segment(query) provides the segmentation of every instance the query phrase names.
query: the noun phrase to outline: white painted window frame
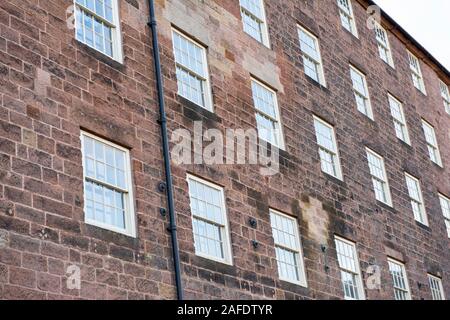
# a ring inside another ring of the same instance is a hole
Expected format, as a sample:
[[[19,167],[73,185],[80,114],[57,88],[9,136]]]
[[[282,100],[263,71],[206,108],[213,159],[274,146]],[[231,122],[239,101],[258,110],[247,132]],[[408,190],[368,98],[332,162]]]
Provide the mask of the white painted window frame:
[[[391,277],[392,285],[393,285],[394,293],[395,295],[395,290],[399,290],[407,293],[407,299],[405,300],[410,300],[412,299],[411,294],[411,292],[409,284],[408,276],[407,276],[405,264],[397,260],[388,257],[389,272]],[[399,288],[395,287],[392,274],[391,275],[391,270],[390,265],[391,263],[396,265],[400,267],[402,271],[403,277],[404,283],[405,281],[405,287],[407,288]]]
[[[212,95],[212,90],[209,69],[207,54],[207,48],[203,45],[181,31],[177,29],[172,27],[172,33],[171,31],[175,66],[176,68],[180,68],[184,70],[204,83],[204,92],[205,104],[204,106],[200,104],[181,94],[179,86],[179,79],[177,79],[177,94],[206,110],[214,113],[214,109]],[[205,76],[200,75],[195,71],[177,61],[176,62],[175,49],[175,43],[173,37],[174,33],[175,33],[189,42],[194,44],[202,49],[203,73],[204,71]]]
[[[395,68],[393,58],[392,52],[388,35],[387,31],[381,26],[378,22],[374,21],[375,27],[374,32],[375,30],[375,35],[377,44],[378,52],[379,50],[380,52],[380,48],[386,51],[387,59],[389,61],[385,61],[379,52],[379,56],[382,60],[383,61],[393,68]],[[377,32],[379,32],[384,34],[385,42],[383,41],[379,38]]]
[[[450,94],[449,87],[441,80],[439,80],[439,83],[441,95],[443,99],[444,108],[446,112],[450,115]]]
[[[254,100],[253,101],[255,112],[255,120],[256,118],[256,114],[260,114],[263,116],[276,123],[276,127],[278,127],[278,139],[276,147],[282,150],[286,149],[285,148],[284,135],[283,128],[278,101],[277,92],[273,89],[257,79],[251,76],[251,82],[253,82],[267,90],[273,94],[274,111],[275,111],[276,118],[272,117],[256,107]],[[252,99],[254,99],[254,94],[252,89]],[[271,142],[265,141],[269,144]]]
[[[388,93],[388,101],[390,108],[394,124],[394,129],[396,133],[397,138],[401,140],[409,145],[411,144],[409,133],[409,129],[408,128],[404,111],[403,104],[396,98],[392,95]],[[399,107],[401,116],[401,119],[396,118],[393,111],[392,102],[397,103]],[[396,123],[400,125],[400,126],[405,129],[401,131],[404,133],[404,137],[400,137],[395,129],[395,125]]]
[[[109,188],[124,193],[124,202],[125,212],[124,219],[126,228],[122,229],[88,218],[85,213],[85,223],[91,225],[118,233],[126,235],[130,237],[136,238],[137,234],[136,219],[136,215],[134,205],[133,182],[132,178],[130,154],[129,150],[118,145],[112,142],[99,137],[85,131],[81,131],[80,137],[81,141],[83,175],[83,190],[87,189],[85,185],[87,179],[93,182]],[[85,148],[84,137],[88,137],[119,150],[125,152],[125,176],[128,188],[129,189],[122,189],[111,185],[106,182],[95,179],[91,177],[87,178],[85,163]],[[84,201],[86,206],[86,198],[84,194]]]
[[[279,276],[280,280],[281,280],[305,287],[308,287],[307,283],[305,267],[304,262],[303,249],[301,244],[300,233],[298,224],[297,219],[293,217],[274,209],[270,208],[269,213],[271,216],[272,214],[281,216],[294,222],[295,229],[294,230],[295,234],[296,248],[290,248],[276,243],[274,238],[274,243],[275,247],[279,247],[286,250],[293,252],[298,255],[298,262],[297,260],[298,265],[299,281],[296,281]],[[279,275],[281,273],[278,271]],[[271,226],[272,229],[272,223]]]
[[[432,299],[435,300],[445,300],[445,293],[443,288],[442,279],[433,275],[429,274],[427,274],[431,293],[432,295]],[[435,291],[439,291],[440,297],[442,298],[437,297]],[[438,287],[439,288],[434,288],[433,285],[437,285]],[[434,283],[434,284],[432,283],[433,281]]]
[[[336,134],[334,126],[333,126],[324,120],[314,115],[313,117],[314,121],[318,121],[332,130],[332,134],[333,144],[335,148],[335,150],[329,150],[329,149],[325,147],[320,145],[318,139],[316,130],[315,130],[314,131],[316,135],[316,142],[319,150],[322,149],[329,153],[332,153],[336,162],[335,167],[336,165],[336,175],[333,175],[322,170],[325,174],[330,175],[342,181],[343,181],[343,174],[340,159],[339,147],[338,149]],[[320,153],[319,156],[320,161],[322,161],[320,157]],[[314,129],[315,129],[315,124],[314,125]]]
[[[228,265],[233,265],[233,257],[232,253],[230,231],[227,208],[226,207],[226,203],[225,192],[224,188],[220,186],[199,177],[191,174],[186,174],[186,180],[189,188],[189,180],[193,180],[199,183],[207,186],[213,189],[220,191],[222,199],[222,205],[223,225],[219,225],[215,222],[207,219],[203,217],[199,217],[195,215],[191,208],[191,212],[192,226],[194,219],[202,220],[215,225],[221,228],[221,234],[224,238],[223,242],[224,246],[223,251],[224,255],[223,259],[200,252],[195,251],[195,255],[202,257],[206,259],[218,262]],[[191,201],[190,198],[190,190],[188,190],[189,197],[189,201]],[[192,234],[194,232],[192,229]]]
[[[426,226],[428,226],[428,219],[423,196],[421,188],[420,180],[410,174],[406,172],[405,173],[406,184],[408,191],[408,196],[410,200],[411,203],[414,202],[418,204],[420,211],[423,216],[423,222],[416,214],[412,208],[411,204],[411,208],[413,211],[414,217],[416,221]],[[415,184],[417,188],[417,192],[420,199],[416,199],[412,197],[407,181],[408,178],[412,180]]]
[[[341,266],[339,262],[339,258],[337,257],[339,268],[339,269],[349,273],[351,273],[356,276],[356,280],[357,280],[356,286],[358,291],[359,299],[357,300],[364,300],[366,299],[365,294],[362,276],[359,260],[357,251],[356,247],[356,243],[335,235],[335,243],[337,255],[339,256],[339,252],[337,248],[337,241],[339,241],[348,245],[352,248],[352,252],[354,257],[356,268],[356,274],[354,271],[344,267],[345,266]],[[356,300],[352,298],[344,296],[345,301],[346,300]],[[342,278],[341,281],[342,283]],[[345,291],[344,294],[345,296]]]
[[[411,79],[413,82],[414,87],[424,94],[425,95],[427,95],[425,84],[423,76],[421,69],[420,62],[418,58],[408,50],[407,50],[409,65],[411,73]],[[414,77],[417,77],[419,82],[418,87],[414,81]],[[414,62],[417,67],[418,68],[415,68],[414,64]]]
[[[383,185],[383,190],[385,194],[386,201],[384,201],[377,199],[376,200],[381,202],[391,207],[393,206],[389,183],[387,175],[387,171],[386,171],[384,158],[378,154],[374,151],[366,147],[366,150],[367,154],[370,154],[376,158],[381,161],[383,177],[383,180],[380,181],[380,179],[371,174],[370,169],[370,163],[368,163],[369,168],[369,172],[371,176],[372,180],[376,180],[382,183]]]
[[[352,83],[353,90],[354,94],[359,96],[363,98],[366,102],[366,113],[358,109],[357,110],[365,115],[372,120],[374,120],[374,117],[371,102],[370,95],[369,91],[365,74],[363,73],[358,69],[352,65],[350,65],[350,76]],[[360,92],[360,91],[356,89],[355,85],[353,82],[353,78],[351,75],[352,71],[361,76],[366,93]],[[357,103],[356,98],[355,96],[355,101],[357,105]]]
[[[321,85],[325,87],[327,86],[326,81],[324,70],[323,60],[322,58],[319,39],[313,34],[309,31],[300,25],[298,24],[297,26],[299,43],[300,45],[300,49],[303,57],[305,57],[310,60],[317,66],[317,70],[319,81],[318,81]],[[316,47],[319,60],[317,60],[314,58],[310,56],[302,50],[301,49],[301,41],[300,32],[303,32],[310,36],[314,41]],[[305,75],[309,77],[306,73],[305,71]]]
[[[122,64],[123,62],[123,51],[122,42],[121,27],[119,9],[119,0],[112,0],[113,17],[114,23],[112,24],[104,18],[100,16],[88,8],[80,4],[75,0],[73,0],[74,5],[75,31],[75,39],[80,42],[101,53],[104,55],[108,56],[107,54],[99,50],[85,42],[80,40],[76,39],[76,30],[77,8],[93,16],[101,21],[110,27],[112,31],[111,34],[112,34],[113,52],[112,50],[113,56],[109,58],[111,58]]]
[[[347,1],[348,7],[348,13],[346,8],[341,4],[340,0],[337,0],[337,1],[341,23],[342,27],[344,28],[351,33],[357,38],[358,38],[358,32],[352,6],[352,0],[345,0],[343,1]],[[342,22],[342,16],[349,19],[350,21],[350,29],[352,30],[347,29],[343,23]]]
[[[439,194],[441,210],[444,217],[444,222],[447,232],[448,237],[450,240],[450,198],[447,197],[442,194]],[[444,203],[446,203],[448,208],[449,208],[449,212],[447,213],[444,207]]]
[[[422,119],[422,127],[427,146],[428,151],[430,160],[434,163],[442,167],[442,160],[439,145],[437,139],[436,133],[434,127],[429,123],[426,120]],[[425,132],[425,127],[426,127],[431,130],[435,143],[432,142],[427,139],[427,136]],[[436,161],[433,160],[430,154],[430,152],[429,148],[433,148],[435,156],[436,157]]]
[[[241,17],[243,25],[244,23],[244,19],[242,15],[245,14],[251,17],[255,20],[260,23],[261,27],[261,34],[262,42],[257,39],[256,39],[251,35],[244,31],[247,34],[253,39],[261,43],[265,46],[269,48],[270,48],[270,44],[266,14],[265,8],[265,4],[264,0],[256,0],[260,2],[262,16],[261,18],[257,17],[242,6],[241,2],[239,3],[240,7]]]

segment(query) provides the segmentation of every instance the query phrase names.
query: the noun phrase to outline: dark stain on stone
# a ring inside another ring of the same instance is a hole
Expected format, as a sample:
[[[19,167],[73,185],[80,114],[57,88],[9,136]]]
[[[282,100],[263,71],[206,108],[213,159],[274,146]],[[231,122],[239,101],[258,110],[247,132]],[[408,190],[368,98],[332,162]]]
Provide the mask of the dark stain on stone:
[[[301,202],[302,202],[306,204],[310,204],[310,199],[308,194],[304,193],[300,195]]]
[[[297,199],[293,199],[291,203],[291,210],[292,214],[296,216],[299,220],[302,218],[302,214],[300,205],[298,200]]]
[[[435,276],[442,276],[442,269],[439,264],[429,258],[430,257],[425,256],[424,259],[424,264],[427,271],[429,273]]]
[[[139,9],[139,2],[136,0],[125,0],[126,2],[137,9]]]
[[[182,106],[183,110],[183,115],[188,119],[195,121],[200,121],[204,122],[204,127],[209,128],[218,128],[217,124],[222,122],[222,119],[216,114],[194,103],[183,97],[178,96],[178,100]]]

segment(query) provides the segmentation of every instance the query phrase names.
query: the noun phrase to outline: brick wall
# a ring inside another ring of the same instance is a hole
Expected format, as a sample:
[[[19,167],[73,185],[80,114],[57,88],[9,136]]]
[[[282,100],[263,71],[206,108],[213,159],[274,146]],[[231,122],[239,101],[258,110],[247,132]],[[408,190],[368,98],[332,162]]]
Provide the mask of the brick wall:
[[[2,102],[0,127],[1,159],[1,198],[0,233],[7,241],[7,246],[0,249],[0,296],[5,299],[18,298],[52,299],[57,298],[120,298],[127,299],[174,298],[174,290],[170,259],[169,236],[165,230],[165,221],[160,217],[158,209],[164,198],[154,188],[161,178],[160,132],[156,122],[158,115],[156,106],[149,34],[145,2],[122,1],[120,9],[125,57],[123,66],[74,40],[74,31],[66,27],[66,10],[73,1],[46,1],[2,1],[0,8],[1,25],[0,60],[1,70],[0,89]],[[139,238],[134,239],[84,224],[82,172],[80,144],[80,128],[128,148],[131,154]],[[68,290],[66,285],[67,269],[71,264],[81,267],[81,290]]]
[[[431,298],[426,272],[442,276],[446,294],[450,295],[449,244],[437,194],[450,195],[449,170],[450,150],[446,147],[449,136],[450,118],[443,110],[436,73],[431,62],[421,62],[428,95],[424,96],[412,85],[404,40],[389,33],[395,64],[394,70],[378,58],[374,32],[365,28],[367,15],[364,7],[353,0],[359,35],[357,39],[341,27],[336,1],[265,1],[271,48],[266,48],[243,32],[238,1],[158,0],[156,4],[170,133],[177,128],[193,129],[193,122],[201,120],[207,127],[248,129],[256,126],[250,83],[251,75],[277,89],[286,150],[281,152],[280,175],[261,177],[258,166],[173,165],[175,201],[184,287],[187,298],[268,299],[342,298],[343,294],[333,241],[335,233],[356,243],[364,280],[366,267],[374,263],[382,267],[382,290],[365,290],[368,299],[389,299],[393,297],[392,283],[387,268],[387,255],[405,262],[413,299]],[[124,63],[120,64],[76,41],[66,25],[68,1],[5,0],[0,3],[0,240],[0,297],[4,299],[78,299],[121,298],[126,299],[175,298],[168,218],[160,215],[159,208],[165,206],[165,196],[157,192],[157,185],[164,177],[152,56],[146,0],[120,1]],[[131,238],[85,224],[83,209],[83,179],[80,144],[81,129],[130,149],[138,236]],[[233,267],[195,256],[186,178],[188,172],[224,186],[232,245]],[[214,106],[214,115],[178,96],[171,36],[172,24],[207,47]],[[300,227],[308,289],[279,280],[269,218],[269,207],[296,217]],[[321,172],[313,123],[314,114],[335,125],[344,178],[343,182],[327,176]],[[304,75],[297,33],[297,23],[307,28],[319,37],[327,87],[321,87]],[[393,199],[394,209],[381,204],[374,199],[364,147],[369,147],[384,157]],[[349,74],[349,62],[366,72],[375,121],[370,120],[356,110]],[[404,170],[420,178],[429,221],[429,228],[415,223],[409,202],[404,176]],[[412,146],[400,142],[395,136],[387,98],[388,91],[403,102]],[[441,149],[444,170],[429,160],[421,125],[421,117],[434,125]],[[68,268],[71,264],[81,268],[81,288],[67,289]],[[256,217],[257,227],[251,227],[248,220]],[[257,240],[260,245],[255,250],[251,240]]]

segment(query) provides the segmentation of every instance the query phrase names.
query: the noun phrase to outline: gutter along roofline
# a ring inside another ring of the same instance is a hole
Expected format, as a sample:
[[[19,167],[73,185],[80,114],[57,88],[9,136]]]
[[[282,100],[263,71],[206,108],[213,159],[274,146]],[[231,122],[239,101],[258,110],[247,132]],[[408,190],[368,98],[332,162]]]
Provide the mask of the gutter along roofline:
[[[379,6],[372,0],[356,0],[365,7],[374,5],[380,8],[381,15],[392,27],[388,29],[391,31],[396,30],[404,37],[407,42],[404,44],[408,46],[408,41],[410,45],[411,45],[416,47],[423,55],[425,57],[433,64],[432,68],[439,74],[440,73],[446,76],[450,83],[450,71],[441,63],[424,47],[412,36],[401,26],[391,17]]]

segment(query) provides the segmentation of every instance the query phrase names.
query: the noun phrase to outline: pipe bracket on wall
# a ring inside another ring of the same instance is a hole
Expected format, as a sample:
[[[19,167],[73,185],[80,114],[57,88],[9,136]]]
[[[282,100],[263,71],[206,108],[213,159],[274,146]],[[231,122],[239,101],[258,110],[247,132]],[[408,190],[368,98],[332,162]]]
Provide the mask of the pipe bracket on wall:
[[[158,185],[158,190],[159,192],[164,193],[166,190],[166,183],[162,182],[161,181]]]

